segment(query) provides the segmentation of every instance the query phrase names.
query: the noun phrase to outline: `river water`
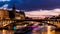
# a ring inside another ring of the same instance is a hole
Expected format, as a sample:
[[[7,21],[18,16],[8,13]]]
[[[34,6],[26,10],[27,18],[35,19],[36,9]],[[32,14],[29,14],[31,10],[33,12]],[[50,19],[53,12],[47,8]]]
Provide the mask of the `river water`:
[[[47,26],[47,30],[44,30],[44,27],[43,30],[35,31],[37,30],[32,30],[31,34],[60,34],[60,31],[51,30],[51,26]],[[0,30],[0,34],[14,34],[14,31],[12,30]],[[29,33],[28,32],[28,34],[29,34]]]

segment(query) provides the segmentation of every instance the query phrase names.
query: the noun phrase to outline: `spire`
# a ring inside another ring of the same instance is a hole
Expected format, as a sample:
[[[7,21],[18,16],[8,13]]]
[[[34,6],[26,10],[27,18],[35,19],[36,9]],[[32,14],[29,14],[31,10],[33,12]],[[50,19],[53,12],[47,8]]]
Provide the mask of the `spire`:
[[[15,7],[15,3],[14,1],[12,8],[13,12],[16,8]]]
[[[17,9],[15,7],[15,5],[13,5],[12,10],[13,10]]]

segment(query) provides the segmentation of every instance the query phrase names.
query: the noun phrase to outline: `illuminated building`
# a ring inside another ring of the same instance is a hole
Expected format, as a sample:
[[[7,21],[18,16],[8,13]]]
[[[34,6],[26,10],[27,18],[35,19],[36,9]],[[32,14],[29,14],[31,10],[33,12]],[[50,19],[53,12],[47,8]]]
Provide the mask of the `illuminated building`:
[[[4,27],[7,26],[8,28],[11,27],[6,25],[9,25],[11,23],[12,23],[13,20],[24,20],[25,18],[25,13],[21,11],[19,12],[18,13],[14,7],[13,6],[12,10],[8,10],[0,9],[0,27]],[[11,24],[11,26],[12,26],[12,25]]]
[[[7,10],[0,9],[0,19],[9,19],[9,14]]]
[[[0,27],[2,27],[4,23],[5,23],[10,20],[9,15],[9,14],[8,10],[0,9]]]
[[[21,12],[17,12],[15,15],[15,19],[22,20],[26,19],[25,18],[25,16],[24,12],[20,11]]]
[[[24,20],[25,18],[25,13],[23,11],[17,12],[14,6],[11,11],[7,11],[9,12],[9,16],[11,19],[18,20]]]

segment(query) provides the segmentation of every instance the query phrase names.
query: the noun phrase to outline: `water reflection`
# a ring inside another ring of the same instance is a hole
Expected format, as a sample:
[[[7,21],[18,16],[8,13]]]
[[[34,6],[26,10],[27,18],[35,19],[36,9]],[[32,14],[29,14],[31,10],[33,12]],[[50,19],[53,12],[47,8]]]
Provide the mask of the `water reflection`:
[[[55,34],[55,30],[52,30],[51,32],[51,26],[48,26],[47,29],[47,34]]]
[[[3,32],[3,34],[6,34],[6,30],[2,30]]]
[[[37,32],[38,31],[33,30],[32,34],[55,34],[55,30],[51,30],[51,26],[47,26],[47,29],[46,30],[42,30],[41,28],[41,30]]]
[[[42,30],[42,29],[38,31],[36,30],[32,30],[32,33],[31,34],[59,34],[60,32],[58,32],[56,33],[55,30],[51,30],[51,27],[53,26],[47,26],[47,29],[46,30]],[[0,34],[14,34],[14,31],[12,30],[0,30]]]
[[[10,30],[5,30],[3,29],[0,33],[3,34],[14,34],[14,31]]]

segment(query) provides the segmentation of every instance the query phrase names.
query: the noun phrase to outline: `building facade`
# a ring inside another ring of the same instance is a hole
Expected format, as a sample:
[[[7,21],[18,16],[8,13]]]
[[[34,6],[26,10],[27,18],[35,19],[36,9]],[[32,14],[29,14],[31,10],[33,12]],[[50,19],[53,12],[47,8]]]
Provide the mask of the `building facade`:
[[[20,13],[16,13],[15,15],[15,19],[20,20],[25,20],[25,15]]]
[[[8,10],[6,10],[0,9],[0,19],[9,19],[9,14]]]
[[[0,27],[2,27],[8,20],[9,22],[10,17],[9,19],[9,14],[8,10],[0,9]]]

